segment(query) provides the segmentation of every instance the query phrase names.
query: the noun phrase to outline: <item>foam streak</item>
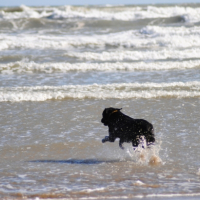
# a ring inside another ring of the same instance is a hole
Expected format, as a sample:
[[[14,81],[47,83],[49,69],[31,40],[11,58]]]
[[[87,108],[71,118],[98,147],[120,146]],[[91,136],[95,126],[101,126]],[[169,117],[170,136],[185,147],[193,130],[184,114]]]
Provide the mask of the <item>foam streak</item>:
[[[20,101],[44,101],[54,99],[54,100],[69,99],[85,99],[89,98],[96,99],[106,99],[113,98],[120,99],[143,98],[149,99],[152,98],[169,98],[167,97],[176,98],[181,98],[200,97],[200,82],[196,81],[194,82],[190,82],[182,83],[184,82],[161,83],[132,83],[112,84],[100,85],[96,84],[90,85],[77,85],[53,86],[44,86],[26,87],[22,87],[0,88],[0,102],[5,101],[17,102]]]

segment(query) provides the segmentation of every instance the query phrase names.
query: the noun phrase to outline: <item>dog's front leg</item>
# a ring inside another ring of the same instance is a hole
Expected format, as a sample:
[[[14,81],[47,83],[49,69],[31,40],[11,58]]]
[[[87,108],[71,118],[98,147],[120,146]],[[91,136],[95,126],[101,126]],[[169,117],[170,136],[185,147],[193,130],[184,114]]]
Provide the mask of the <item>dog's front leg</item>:
[[[103,139],[102,138],[102,143],[104,143],[108,141],[110,142],[114,142],[116,138],[108,136],[104,136],[106,137]]]
[[[121,139],[119,141],[119,146],[121,149],[125,149],[124,148],[122,145],[124,141]]]
[[[108,141],[109,141],[109,136],[104,136],[106,137],[102,139],[102,143],[104,143]]]

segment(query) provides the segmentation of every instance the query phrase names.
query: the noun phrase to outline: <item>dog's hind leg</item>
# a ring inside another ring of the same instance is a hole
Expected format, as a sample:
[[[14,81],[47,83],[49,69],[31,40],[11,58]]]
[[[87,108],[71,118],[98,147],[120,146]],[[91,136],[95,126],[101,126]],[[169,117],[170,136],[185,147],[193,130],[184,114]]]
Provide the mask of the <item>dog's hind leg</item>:
[[[147,146],[146,141],[146,140],[145,136],[140,136],[139,139],[139,143],[143,149],[144,148]]]
[[[125,142],[121,139],[119,141],[119,146],[122,150],[123,149],[125,148],[121,145]]]
[[[133,141],[132,139],[132,144],[134,151],[138,146],[139,144],[137,140],[135,139]]]
[[[154,136],[150,135],[149,134],[146,138],[147,147],[151,147],[150,146],[155,144],[155,140]]]
[[[140,149],[141,148],[146,149],[144,148],[148,147],[145,136],[141,135],[140,137],[139,134],[136,138],[136,140],[133,140],[132,143],[133,149],[135,150],[139,148]]]

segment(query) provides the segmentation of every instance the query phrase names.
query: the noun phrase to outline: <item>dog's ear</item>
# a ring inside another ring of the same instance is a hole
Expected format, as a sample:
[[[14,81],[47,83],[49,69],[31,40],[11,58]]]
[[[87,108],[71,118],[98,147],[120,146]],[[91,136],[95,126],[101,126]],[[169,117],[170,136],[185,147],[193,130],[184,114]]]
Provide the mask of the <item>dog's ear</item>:
[[[121,110],[122,108],[118,109],[116,109],[110,114],[112,114]]]
[[[111,108],[105,108],[103,112],[104,113],[107,115],[110,115],[121,110],[123,108],[118,109],[118,108],[109,107]]]
[[[119,111],[117,108],[116,110],[115,110],[110,114],[112,114]]]

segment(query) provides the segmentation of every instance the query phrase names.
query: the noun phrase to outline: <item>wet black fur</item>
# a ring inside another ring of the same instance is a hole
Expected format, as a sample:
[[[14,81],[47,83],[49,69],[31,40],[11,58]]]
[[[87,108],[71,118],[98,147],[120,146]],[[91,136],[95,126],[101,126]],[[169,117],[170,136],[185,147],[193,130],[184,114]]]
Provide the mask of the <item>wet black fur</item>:
[[[101,121],[104,125],[109,127],[108,128],[109,136],[105,136],[105,138],[101,140],[103,143],[108,141],[110,142],[114,142],[116,138],[120,138],[119,143],[120,148],[124,149],[122,145],[125,142],[132,143],[133,147],[137,147],[139,145],[141,136],[144,136],[146,140],[147,146],[151,145],[155,142],[153,125],[147,121],[143,119],[134,119],[124,114],[120,111],[122,109],[115,108],[109,107],[111,108],[105,108],[102,114],[103,117]]]

